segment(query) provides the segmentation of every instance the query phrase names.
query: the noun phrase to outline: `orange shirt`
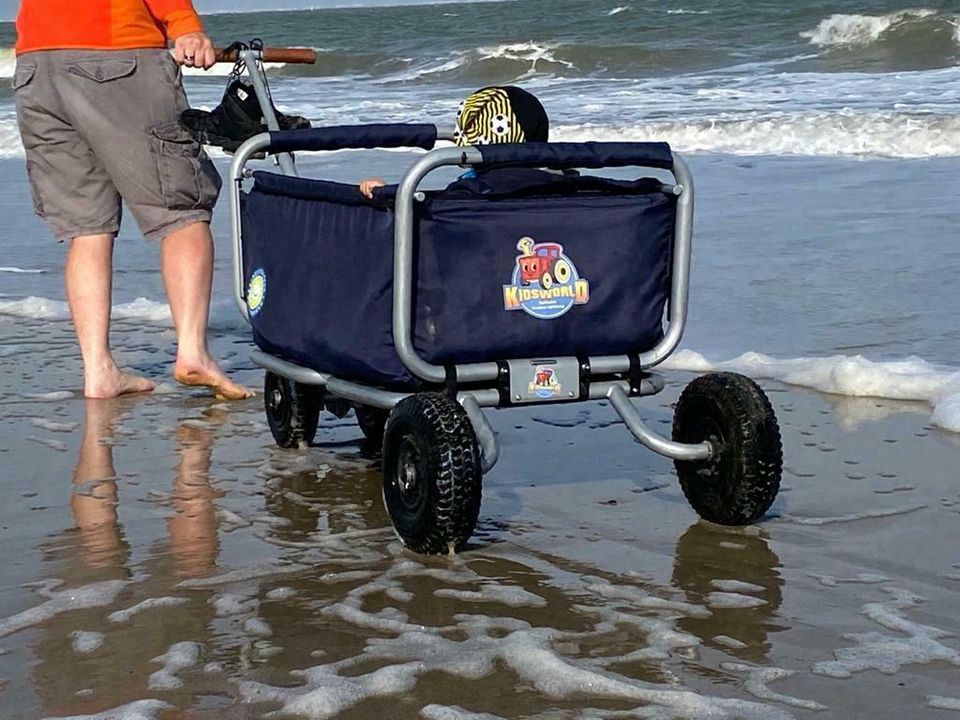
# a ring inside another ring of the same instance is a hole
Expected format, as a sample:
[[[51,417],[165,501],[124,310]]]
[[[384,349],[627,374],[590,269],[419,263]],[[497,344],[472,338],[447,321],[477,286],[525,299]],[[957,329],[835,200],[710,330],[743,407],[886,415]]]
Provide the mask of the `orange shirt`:
[[[23,0],[16,25],[18,37],[16,48],[18,54],[38,50],[65,49],[105,49],[166,48],[169,40],[182,35],[203,30],[202,22],[193,8],[191,0]]]

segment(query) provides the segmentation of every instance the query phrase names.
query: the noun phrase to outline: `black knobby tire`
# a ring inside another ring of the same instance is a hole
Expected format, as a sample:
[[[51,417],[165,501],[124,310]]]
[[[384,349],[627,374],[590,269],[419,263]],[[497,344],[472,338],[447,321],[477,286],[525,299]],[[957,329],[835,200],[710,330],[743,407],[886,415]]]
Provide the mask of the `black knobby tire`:
[[[398,536],[407,547],[421,554],[440,554],[459,550],[473,533],[479,512],[482,492],[482,473],[479,447],[470,421],[464,409],[449,395],[442,393],[421,393],[406,397],[393,408],[386,424],[383,447],[384,501]]]
[[[379,451],[382,446],[386,421],[389,416],[389,411],[382,409],[368,406],[356,405],[355,412],[358,425],[370,445],[374,447]]]
[[[313,442],[317,430],[322,403],[320,391],[316,387],[295,382],[267,370],[264,382],[264,402],[267,419],[271,432],[278,446],[289,449],[307,446]]]
[[[723,525],[747,525],[760,519],[774,502],[779,489],[782,464],[782,449],[778,423],[770,402],[759,386],[750,379],[736,373],[712,373],[697,378],[686,387],[678,400],[673,425],[673,437],[676,442],[691,443],[712,442],[717,454],[707,461],[674,461],[683,492],[693,509],[704,519]]]

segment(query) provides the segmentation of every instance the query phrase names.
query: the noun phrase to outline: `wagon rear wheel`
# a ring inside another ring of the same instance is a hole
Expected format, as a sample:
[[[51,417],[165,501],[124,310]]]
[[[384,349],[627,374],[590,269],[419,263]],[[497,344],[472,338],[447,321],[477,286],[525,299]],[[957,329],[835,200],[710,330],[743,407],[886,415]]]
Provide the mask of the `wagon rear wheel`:
[[[386,421],[389,415],[389,411],[368,406],[356,405],[355,410],[358,425],[363,433],[368,442],[379,450],[382,446]]]
[[[398,536],[407,547],[422,554],[440,554],[460,550],[475,528],[481,502],[482,476],[479,447],[470,421],[465,411],[453,398],[443,393],[421,393],[407,397],[395,406],[386,423],[383,447],[384,501]]]
[[[673,440],[685,443],[711,442],[715,451],[713,458],[702,461],[674,461],[683,492],[694,510],[705,519],[722,525],[743,525],[753,523],[764,515],[775,499],[779,489],[782,464],[781,438],[776,417],[768,399],[758,385],[748,378],[734,373],[712,373],[697,378],[685,388],[677,404],[673,427]]]
[[[268,425],[277,444],[283,448],[296,448],[310,445],[315,437],[322,405],[321,395],[318,388],[293,381],[269,371],[265,373],[264,388],[264,402]]]

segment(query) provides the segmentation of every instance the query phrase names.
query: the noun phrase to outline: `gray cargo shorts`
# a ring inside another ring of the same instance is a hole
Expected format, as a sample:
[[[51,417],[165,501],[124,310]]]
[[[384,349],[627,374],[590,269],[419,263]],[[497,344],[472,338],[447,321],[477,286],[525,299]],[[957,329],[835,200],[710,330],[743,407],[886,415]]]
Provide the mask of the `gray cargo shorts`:
[[[55,50],[31,52],[19,55],[13,81],[15,103],[35,209],[59,241],[85,235],[116,233],[120,228],[122,202],[126,204],[147,239],[161,239],[174,231],[200,221],[209,223],[222,183],[216,168],[201,147],[178,122],[179,114],[189,106],[182,86],[180,70],[166,49],[133,50]]]

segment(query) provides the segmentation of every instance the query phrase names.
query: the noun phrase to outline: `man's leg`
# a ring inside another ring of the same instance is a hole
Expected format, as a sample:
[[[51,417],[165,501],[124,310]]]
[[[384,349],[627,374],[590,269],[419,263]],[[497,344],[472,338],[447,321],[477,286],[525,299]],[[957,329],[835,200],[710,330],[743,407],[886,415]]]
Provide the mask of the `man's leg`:
[[[241,399],[252,396],[252,391],[231,381],[219,367],[207,348],[207,328],[213,272],[214,246],[209,224],[205,222],[198,222],[168,234],[163,240],[161,248],[163,277],[177,333],[178,345],[174,376],[177,381],[187,385],[211,387],[217,396],[226,399]]]
[[[71,241],[66,266],[66,288],[68,300],[84,364],[84,395],[88,398],[111,398],[123,394],[154,390],[154,383],[144,378],[121,372],[114,361],[109,344],[109,335],[112,293],[112,257],[114,236],[109,234],[78,236]]]

